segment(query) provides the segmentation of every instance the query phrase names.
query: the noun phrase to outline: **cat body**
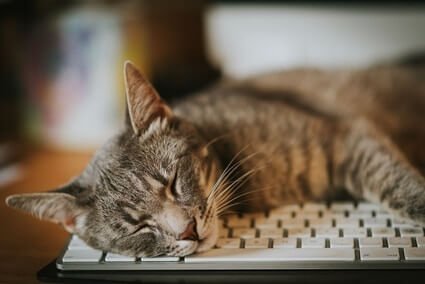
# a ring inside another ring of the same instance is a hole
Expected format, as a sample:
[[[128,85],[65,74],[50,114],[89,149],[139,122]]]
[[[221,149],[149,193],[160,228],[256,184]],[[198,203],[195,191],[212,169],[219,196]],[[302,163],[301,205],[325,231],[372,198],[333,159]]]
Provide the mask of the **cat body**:
[[[352,196],[365,199],[363,188],[367,181],[358,176],[360,169],[376,163],[375,168],[366,174],[373,177],[379,183],[379,171],[387,172],[392,170],[387,158],[395,156],[408,167],[404,154],[416,166],[416,170],[425,171],[425,127],[421,122],[425,121],[425,74],[422,69],[397,66],[372,68],[367,70],[345,71],[296,70],[266,75],[222,86],[177,104],[175,110],[193,123],[207,140],[223,137],[212,145],[224,166],[241,150],[245,149],[238,158],[257,153],[241,166],[243,173],[263,165],[247,182],[241,190],[258,190],[250,203],[244,202],[242,210],[263,210],[286,203],[330,200],[341,195],[348,189]],[[388,156],[381,157],[374,150],[385,145]],[[357,143],[366,143],[365,149],[359,149],[358,157],[354,151]],[[383,196],[374,196],[372,202],[384,202]],[[360,157],[369,153],[372,157]]]
[[[355,198],[364,199],[381,204],[397,216],[425,224],[425,149],[425,128],[421,124],[425,117],[425,89],[422,67],[386,66],[357,71],[336,71],[298,70],[269,74],[240,82],[226,83],[185,99],[170,107],[159,96],[153,88],[131,63],[125,65],[125,76],[128,111],[125,127],[98,151],[84,172],[68,184],[50,193],[11,196],[7,200],[8,205],[27,211],[41,218],[60,223],[69,231],[77,235],[93,247],[131,256],[184,255],[212,248],[217,238],[217,218],[229,210],[246,211],[267,210],[287,203],[331,200],[345,193]]]

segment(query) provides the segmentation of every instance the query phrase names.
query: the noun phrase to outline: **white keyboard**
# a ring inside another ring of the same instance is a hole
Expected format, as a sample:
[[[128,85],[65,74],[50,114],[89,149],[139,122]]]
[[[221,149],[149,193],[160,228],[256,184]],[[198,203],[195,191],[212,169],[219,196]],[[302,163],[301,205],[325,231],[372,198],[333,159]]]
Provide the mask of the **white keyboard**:
[[[62,254],[57,261],[57,268],[63,270],[214,270],[274,269],[382,269],[425,268],[425,243],[424,228],[394,218],[378,206],[370,203],[334,203],[330,205],[315,203],[308,203],[303,205],[290,205],[267,212],[238,215],[230,215],[222,219],[220,226],[220,237],[215,248],[203,253],[180,257],[133,258],[100,251],[89,248],[85,243],[73,236]]]

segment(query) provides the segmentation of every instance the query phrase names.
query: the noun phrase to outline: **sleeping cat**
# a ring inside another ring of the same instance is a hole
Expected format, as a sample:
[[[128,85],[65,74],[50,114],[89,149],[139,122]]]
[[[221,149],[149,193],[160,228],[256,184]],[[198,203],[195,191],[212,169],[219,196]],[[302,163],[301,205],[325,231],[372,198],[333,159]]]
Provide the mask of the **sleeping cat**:
[[[29,212],[37,217],[62,224],[66,230],[77,235],[94,248],[130,256],[153,256],[162,255],[181,256],[210,249],[217,241],[218,217],[230,209],[238,211],[266,210],[287,203],[331,200],[346,192],[353,197],[379,203],[396,215],[425,225],[425,125],[425,86],[423,67],[395,66],[382,66],[360,71],[334,71],[300,70],[269,74],[240,82],[225,83],[197,95],[182,100],[172,108],[163,101],[151,85],[131,63],[127,62],[124,68],[127,102],[126,122],[124,128],[98,151],[80,176],[62,187],[47,193],[21,194],[8,197],[6,202],[9,206]]]

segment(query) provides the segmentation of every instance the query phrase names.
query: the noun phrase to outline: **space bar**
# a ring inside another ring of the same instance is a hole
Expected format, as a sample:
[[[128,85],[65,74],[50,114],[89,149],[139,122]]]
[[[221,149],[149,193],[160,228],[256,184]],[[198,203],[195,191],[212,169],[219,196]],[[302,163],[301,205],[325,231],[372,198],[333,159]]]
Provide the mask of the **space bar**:
[[[290,249],[292,248],[284,249],[224,249],[213,249],[209,251],[187,256],[185,258],[185,262],[190,263],[213,262],[282,262],[305,261],[355,261],[355,254],[353,249],[345,248],[298,248]]]

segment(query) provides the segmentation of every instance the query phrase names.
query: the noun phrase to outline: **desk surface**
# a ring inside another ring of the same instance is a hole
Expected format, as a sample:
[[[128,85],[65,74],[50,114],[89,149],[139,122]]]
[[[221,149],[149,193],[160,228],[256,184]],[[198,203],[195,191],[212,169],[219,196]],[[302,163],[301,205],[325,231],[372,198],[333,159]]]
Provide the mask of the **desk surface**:
[[[39,150],[27,155],[21,162],[22,176],[16,181],[0,189],[0,218],[1,222],[0,239],[0,283],[37,283],[36,276],[37,271],[56,257],[63,246],[68,235],[60,226],[47,222],[40,221],[30,216],[7,207],[4,201],[9,194],[46,191],[67,182],[82,170],[91,157],[91,153],[66,153],[48,150]]]

